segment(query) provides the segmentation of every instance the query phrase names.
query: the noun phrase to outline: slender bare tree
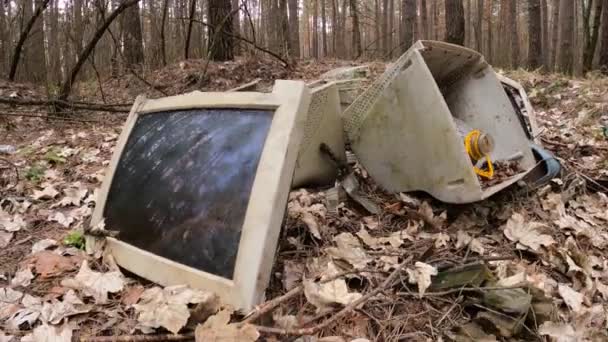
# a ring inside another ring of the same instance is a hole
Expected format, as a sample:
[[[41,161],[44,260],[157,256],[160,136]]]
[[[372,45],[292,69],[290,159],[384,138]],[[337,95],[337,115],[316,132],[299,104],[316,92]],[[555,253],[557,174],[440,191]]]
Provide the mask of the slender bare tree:
[[[462,0],[445,0],[446,39],[446,41],[451,43],[460,45],[464,45],[465,37],[465,24],[464,9]]]

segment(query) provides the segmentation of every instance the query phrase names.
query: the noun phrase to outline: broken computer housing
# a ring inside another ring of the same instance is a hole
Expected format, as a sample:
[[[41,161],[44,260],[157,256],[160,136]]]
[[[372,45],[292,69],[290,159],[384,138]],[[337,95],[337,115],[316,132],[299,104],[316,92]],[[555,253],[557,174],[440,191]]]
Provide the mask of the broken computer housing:
[[[437,41],[418,41],[394,63],[363,93],[344,112],[345,128],[352,148],[358,159],[377,183],[387,190],[395,192],[424,191],[445,202],[466,203],[481,200],[522,179],[536,164],[527,133],[495,72],[479,53],[463,47]],[[491,182],[486,182],[476,171],[490,165],[476,165],[465,141],[475,132],[484,134],[490,143],[487,155],[488,163],[503,162],[516,163],[517,171],[504,179],[496,178]]]

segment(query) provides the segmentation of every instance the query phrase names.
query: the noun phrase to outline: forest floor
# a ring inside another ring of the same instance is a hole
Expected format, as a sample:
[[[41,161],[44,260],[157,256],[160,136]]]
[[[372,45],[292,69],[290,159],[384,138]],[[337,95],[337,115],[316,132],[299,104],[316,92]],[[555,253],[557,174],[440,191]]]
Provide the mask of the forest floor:
[[[142,340],[193,339],[200,341],[283,341],[287,340],[312,341],[501,341],[512,340],[595,341],[608,340],[608,78],[577,79],[520,71],[506,73],[524,85],[536,110],[544,146],[555,154],[564,168],[561,176],[538,190],[516,185],[483,202],[467,205],[447,205],[420,194],[395,196],[382,192],[358,165],[354,165],[363,190],[382,210],[373,216],[355,202],[345,201],[334,212],[325,206],[326,189],[303,189],[292,192],[267,296],[270,301],[245,316],[221,305],[209,294],[180,287],[163,288],[121,270],[106,256],[85,254],[82,250],[82,230],[88,223],[104,173],[126,115],[85,111],[69,118],[75,121],[1,115],[14,114],[45,115],[45,107],[0,107],[0,144],[15,145],[16,154],[0,154],[0,341],[67,341],[74,339],[94,341],[135,340],[134,335],[149,334]],[[131,103],[141,92],[152,98],[196,89],[204,62],[193,61],[174,65],[146,76],[146,83],[131,74],[102,82],[90,82],[80,85],[78,97],[85,102]],[[209,65],[203,90],[226,90],[260,77],[264,86],[279,78],[313,80],[326,70],[354,63],[338,61],[302,62],[290,72],[269,61],[243,60]],[[26,85],[0,83],[0,97],[45,99],[46,91]],[[383,71],[384,63],[371,63],[372,77]]]

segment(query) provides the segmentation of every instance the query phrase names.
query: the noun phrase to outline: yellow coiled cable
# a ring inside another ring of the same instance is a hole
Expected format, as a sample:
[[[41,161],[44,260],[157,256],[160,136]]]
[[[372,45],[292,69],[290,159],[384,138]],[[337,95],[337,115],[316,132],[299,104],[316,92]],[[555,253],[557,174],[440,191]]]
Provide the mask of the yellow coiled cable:
[[[478,161],[484,157],[480,151],[478,144],[479,137],[481,136],[481,132],[478,130],[471,130],[466,136],[464,140],[466,150],[468,154],[474,161]],[[478,175],[485,178],[491,179],[494,174],[494,168],[491,160],[489,154],[486,154],[485,157],[488,167],[487,171],[474,166],[474,172]]]

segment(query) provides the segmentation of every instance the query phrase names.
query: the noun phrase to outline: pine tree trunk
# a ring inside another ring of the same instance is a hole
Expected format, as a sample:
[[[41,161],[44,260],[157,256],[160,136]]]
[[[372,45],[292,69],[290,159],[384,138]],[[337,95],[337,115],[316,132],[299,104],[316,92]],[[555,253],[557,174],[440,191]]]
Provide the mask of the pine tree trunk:
[[[493,28],[492,21],[493,15],[492,15],[494,4],[494,0],[488,0],[486,6],[485,10],[485,14],[487,25],[486,43],[487,47],[486,58],[490,63],[494,63],[493,56],[493,40],[492,42],[493,34]]]
[[[465,37],[465,24],[464,9],[463,5],[462,0],[445,0],[445,9],[446,31],[446,40],[447,42],[459,45],[464,45]]]
[[[475,25],[475,40],[476,44],[475,46],[477,51],[482,52],[483,44],[483,33],[482,35],[483,27],[484,2],[484,0],[477,0],[477,8],[476,13],[477,15]]]
[[[550,48],[548,26],[548,18],[549,16],[547,4],[547,0],[541,0],[541,40],[543,61],[542,62],[546,69],[549,69],[550,53]]]
[[[560,0],[560,15],[559,22],[560,20],[559,39],[559,52],[557,58],[558,70],[566,74],[573,74],[573,52],[574,20],[574,16],[576,12],[575,4],[573,0]]]
[[[322,31],[322,47],[323,57],[326,57],[328,54],[327,42],[326,23],[326,2],[325,0],[321,0],[321,11]]]
[[[472,38],[472,31],[473,33],[472,24],[472,0],[467,0],[467,4],[465,10],[465,46],[470,47],[473,45]]]
[[[394,14],[394,1],[396,0],[389,0],[388,15],[387,41],[387,53],[386,55],[389,59],[392,58],[393,44],[394,19],[395,15]],[[415,25],[415,22],[412,24]]]
[[[353,32],[352,37],[352,44],[354,51],[354,55],[357,59],[362,53],[361,35],[360,28],[359,17],[358,13],[356,0],[350,0],[350,8],[352,19]]]
[[[280,52],[283,56],[288,54],[288,49],[290,37],[289,32],[288,12],[287,5],[287,0],[279,0],[279,4],[278,8],[279,12],[278,18],[279,24],[279,32],[278,30],[280,41]]]
[[[189,59],[190,42],[191,40],[192,30],[194,22],[194,17],[196,6],[196,0],[190,0],[189,12],[188,19],[188,27],[186,35],[185,45],[184,52],[184,59],[187,60]]]
[[[519,65],[519,42],[518,23],[517,0],[510,0],[509,7],[509,23],[511,43],[511,68],[516,69]]]
[[[530,68],[535,69],[540,67],[542,63],[542,40],[541,17],[541,7],[540,0],[528,0],[529,12],[529,23],[528,32],[529,36],[528,55],[528,64]]]
[[[166,20],[168,12],[168,6],[169,0],[164,0],[163,2],[162,15],[160,31],[160,40],[162,61],[162,65],[165,66],[167,65],[166,48],[166,41],[165,37],[166,27]]]
[[[594,57],[597,45],[602,11],[602,0],[593,0],[588,6],[587,13],[584,18],[585,36],[585,42],[583,54],[583,73],[589,72],[592,68],[593,58]],[[590,22],[591,12],[592,7],[593,8],[593,16],[592,22]],[[592,2],[595,6],[593,7]]]
[[[289,14],[289,33],[290,37],[289,42],[289,55],[296,58],[300,58],[300,46],[299,31],[298,8],[298,0],[288,0]]]
[[[5,5],[4,1],[0,0],[0,74],[4,75],[6,67],[7,67],[6,62],[8,59],[7,51],[8,52],[10,48],[10,44],[8,40],[8,37],[6,23],[6,18]]]
[[[337,38],[338,34],[339,26],[337,18],[337,3],[336,5],[337,0],[329,0],[331,1],[332,9],[332,21],[331,19],[332,27],[332,53],[333,57],[337,57]]]
[[[382,0],[382,4],[381,37],[381,43],[382,41],[381,48],[381,56],[385,56],[387,54],[388,50],[388,0]]]
[[[602,31],[601,44],[599,63],[600,70],[605,74],[608,75],[608,0],[603,0],[602,22],[602,26],[601,31]]]
[[[61,33],[59,27],[59,9],[58,2],[56,1],[52,4],[50,20],[49,55],[50,75],[50,80],[51,84],[58,85],[62,82],[61,65],[60,36]]]
[[[232,19],[232,33],[237,36],[242,36],[243,34],[241,28],[240,15],[240,11],[235,11],[233,16]],[[241,50],[239,42],[234,41],[234,47],[233,45],[234,50],[233,54],[236,56],[241,54]],[[231,9],[235,9],[239,8],[240,4],[239,5],[239,0],[232,0]]]
[[[234,59],[233,39],[230,37],[232,28],[232,17],[231,0],[209,0],[208,5],[208,15],[210,27],[209,26],[208,45],[209,59],[216,61],[224,61]]]
[[[375,45],[375,52],[377,55],[381,55],[382,51],[382,38],[381,34],[382,18],[380,0],[376,0],[374,1],[375,7],[375,23],[374,27],[375,39],[374,47]]]
[[[413,28],[414,28],[416,16],[416,0],[402,0],[402,6],[403,16],[402,23],[403,29],[403,34],[401,38],[401,51],[404,52],[413,44],[414,36]]]
[[[313,18],[312,43],[313,57],[316,59],[320,58],[319,57],[319,53],[318,34],[318,4],[319,0],[313,0]]]
[[[429,39],[430,35],[430,29],[428,19],[428,12],[427,1],[425,0],[421,0],[420,3],[420,17],[422,29],[421,35],[422,39]]]
[[[559,12],[560,6],[559,4],[560,0],[553,0],[552,23],[552,27],[551,34],[552,32],[551,45],[551,53],[550,68],[552,71],[556,69],[558,49],[559,34],[559,30],[560,26],[559,27],[560,16]]]

